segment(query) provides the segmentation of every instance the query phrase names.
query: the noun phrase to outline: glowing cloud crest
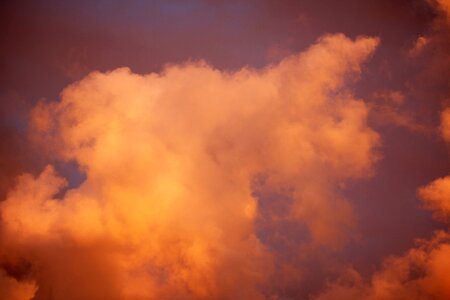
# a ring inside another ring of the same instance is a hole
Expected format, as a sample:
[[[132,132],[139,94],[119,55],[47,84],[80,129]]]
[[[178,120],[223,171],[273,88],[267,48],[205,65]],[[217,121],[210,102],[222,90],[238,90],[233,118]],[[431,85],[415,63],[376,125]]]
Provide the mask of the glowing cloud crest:
[[[59,159],[76,162],[87,178],[79,187],[68,190],[59,197],[67,182],[50,165],[36,178],[27,174],[20,176],[16,187],[0,205],[1,219],[1,260],[8,263],[11,269],[27,266],[19,278],[10,271],[2,275],[0,284],[5,285],[18,296],[12,299],[165,299],[264,299],[270,296],[261,287],[275,270],[273,253],[256,234],[255,221],[260,209],[253,188],[255,178],[264,177],[264,191],[289,190],[293,200],[288,214],[282,216],[305,224],[311,235],[309,247],[339,248],[347,241],[353,222],[351,206],[334,192],[346,180],[368,176],[377,157],[375,150],[380,138],[366,123],[368,109],[364,102],[355,98],[346,86],[361,73],[361,64],[372,54],[378,43],[377,39],[362,37],[353,41],[342,35],[324,36],[304,53],[288,57],[278,64],[258,70],[244,68],[236,72],[221,72],[202,62],[168,66],[161,74],[136,75],[125,68],[106,73],[95,72],[64,90],[58,103],[41,103],[33,109],[32,120],[37,140]]]

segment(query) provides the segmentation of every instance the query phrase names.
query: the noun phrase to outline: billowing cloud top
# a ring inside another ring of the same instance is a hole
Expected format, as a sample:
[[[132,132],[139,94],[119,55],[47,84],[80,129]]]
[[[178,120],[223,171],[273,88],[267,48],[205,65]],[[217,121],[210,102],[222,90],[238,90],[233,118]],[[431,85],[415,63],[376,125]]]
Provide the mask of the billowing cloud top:
[[[372,38],[359,38],[353,41],[341,35],[323,37],[304,53],[288,57],[278,64],[260,70],[244,69],[231,73],[219,71],[202,62],[168,66],[161,74],[138,75],[125,68],[106,73],[95,72],[64,90],[59,103],[41,103],[33,110],[32,119],[38,140],[64,160],[75,160],[87,177],[79,187],[67,190],[61,198],[57,196],[66,183],[49,165],[38,177],[23,175],[1,206],[4,255],[30,265],[29,279],[37,291],[34,299],[62,298],[71,299],[261,299],[265,297],[259,286],[265,282],[270,274],[274,258],[270,251],[255,235],[254,221],[259,212],[253,185],[257,178],[264,178],[263,186],[267,191],[290,190],[286,195],[293,198],[290,212],[282,217],[305,223],[311,234],[310,247],[324,246],[339,247],[346,241],[348,227],[352,226],[352,212],[347,202],[332,193],[338,184],[347,179],[367,176],[377,156],[374,151],[379,136],[366,125],[367,107],[363,102],[354,98],[345,85],[359,76],[362,64],[374,50],[378,41]]]

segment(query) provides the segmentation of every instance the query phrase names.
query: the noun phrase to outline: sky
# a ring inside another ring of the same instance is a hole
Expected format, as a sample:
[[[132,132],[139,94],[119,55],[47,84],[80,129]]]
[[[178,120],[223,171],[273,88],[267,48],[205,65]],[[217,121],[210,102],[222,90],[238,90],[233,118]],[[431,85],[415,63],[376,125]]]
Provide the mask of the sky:
[[[202,299],[333,300],[450,299],[450,172],[450,4],[449,0],[311,1],[295,0],[89,1],[0,1],[0,253],[0,300],[83,299]]]

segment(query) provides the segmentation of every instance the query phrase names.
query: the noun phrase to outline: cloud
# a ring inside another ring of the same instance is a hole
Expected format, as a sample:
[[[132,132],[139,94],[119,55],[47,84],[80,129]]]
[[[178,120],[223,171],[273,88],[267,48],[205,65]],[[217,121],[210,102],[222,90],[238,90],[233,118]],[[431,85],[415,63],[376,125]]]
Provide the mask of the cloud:
[[[358,272],[351,267],[346,268],[339,279],[328,284],[324,291],[317,295],[314,300],[364,299],[373,300],[389,300],[430,299],[444,300],[450,298],[450,236],[448,231],[440,230],[435,232],[431,239],[416,239],[416,246],[410,249],[403,255],[385,258],[381,270],[373,274],[368,284],[362,279]],[[433,211],[435,218],[446,223],[450,223],[450,175],[438,179],[419,189],[418,193],[426,208]]]
[[[313,299],[318,300],[328,300],[351,299],[385,300],[430,299],[444,300],[450,298],[450,236],[448,231],[439,230],[435,232],[431,239],[416,239],[416,245],[401,256],[392,256],[385,259],[381,270],[372,275],[370,282],[364,282],[359,274],[350,267],[344,271],[342,276],[336,282],[329,282],[327,287],[321,294]],[[419,194],[428,208],[434,211],[437,218],[444,222],[449,223],[450,178],[449,176],[436,180],[426,186],[419,189]]]
[[[450,23],[450,1],[446,0],[437,0],[437,9],[441,11],[444,15],[444,16]]]
[[[411,64],[420,67],[413,72],[417,73],[417,78],[412,82],[413,86],[411,86],[413,96],[420,96],[424,97],[424,102],[434,100],[430,103],[446,101],[450,91],[447,79],[450,75],[449,71],[450,61],[449,53],[450,47],[449,37],[450,33],[450,9],[449,1],[445,0],[433,1],[429,1],[431,7],[435,12],[436,16],[430,26],[428,34],[419,36],[414,45],[409,52],[411,60]]]
[[[441,178],[434,181],[425,187],[419,189],[419,193],[422,199],[424,200],[426,207],[434,211],[438,219],[449,220],[450,214],[450,176],[446,176],[448,177]]]
[[[337,250],[348,240],[354,222],[350,205],[337,191],[343,181],[369,176],[378,157],[376,150],[380,138],[366,123],[368,109],[363,101],[355,99],[347,86],[357,79],[363,62],[371,55],[378,43],[377,39],[364,37],[353,40],[339,34],[325,36],[303,53],[285,58],[278,64],[259,70],[244,68],[233,73],[219,71],[203,62],[169,65],[160,73],[138,75],[125,68],[105,73],[95,72],[64,89],[59,102],[37,104],[30,117],[35,131],[35,140],[58,159],[76,162],[87,179],[78,187],[66,190],[67,181],[49,164],[38,177],[23,173],[1,206],[1,266],[27,264],[19,275],[4,266],[8,288],[20,293],[37,289],[34,299],[185,299],[262,299],[269,295],[261,287],[276,270],[274,250],[257,235],[255,220],[262,212],[254,189],[256,178],[264,178],[258,187],[266,193],[278,192],[291,199],[289,213],[275,216],[305,224],[311,239],[302,242],[312,249],[319,246]],[[275,197],[274,206],[281,200]]]
[[[375,93],[372,97],[376,102],[371,103],[371,116],[375,123],[381,126],[393,126],[405,128],[413,132],[425,134],[434,131],[427,127],[416,120],[416,116],[410,113],[402,111],[402,107],[404,106],[405,96],[401,91],[391,91],[380,91]]]
[[[450,142],[450,108],[446,108],[441,114],[441,133],[443,138],[446,142]]]
[[[429,38],[423,36],[419,36],[415,42],[414,46],[409,50],[409,55],[413,57],[416,56],[420,55],[424,50],[429,42]]]
[[[316,300],[363,299],[373,300],[389,300],[430,299],[444,300],[450,298],[450,234],[448,230],[437,230],[430,239],[416,239],[416,246],[411,248],[402,255],[385,258],[381,270],[373,274],[368,282],[364,281],[361,275],[350,266],[342,270],[341,275],[337,280],[328,282],[326,288],[313,299]],[[434,218],[446,224],[450,224],[450,175],[437,179],[418,189],[418,195],[424,203],[424,207],[432,211]],[[442,139],[448,142],[450,121],[449,114],[450,110],[446,107],[441,114],[441,120],[440,131]]]
[[[329,283],[327,288],[324,292],[313,299],[318,300],[363,299],[374,300],[392,300],[396,299],[400,300],[413,299],[448,299],[450,295],[448,270],[450,262],[449,260],[450,244],[448,233],[441,231],[435,233],[435,236],[429,240],[417,240],[418,246],[409,250],[408,252],[401,256],[393,256],[385,259],[382,269],[374,274],[368,284],[364,282],[359,274],[350,267],[338,281]]]
[[[12,277],[5,274],[4,270],[0,269],[0,290],[2,293],[2,299],[15,300],[27,300],[31,299],[34,295],[36,291],[36,287],[34,282],[30,282],[24,281],[20,282]]]

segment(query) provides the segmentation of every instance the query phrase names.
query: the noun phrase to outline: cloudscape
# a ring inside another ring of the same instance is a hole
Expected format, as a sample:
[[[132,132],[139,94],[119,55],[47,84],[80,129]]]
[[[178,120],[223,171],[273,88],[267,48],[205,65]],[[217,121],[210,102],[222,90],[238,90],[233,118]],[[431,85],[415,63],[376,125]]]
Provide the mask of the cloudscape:
[[[17,0],[0,2],[0,138],[0,300],[178,300],[353,300],[405,300],[450,299],[450,4],[449,0],[343,1],[282,0],[90,1]]]

